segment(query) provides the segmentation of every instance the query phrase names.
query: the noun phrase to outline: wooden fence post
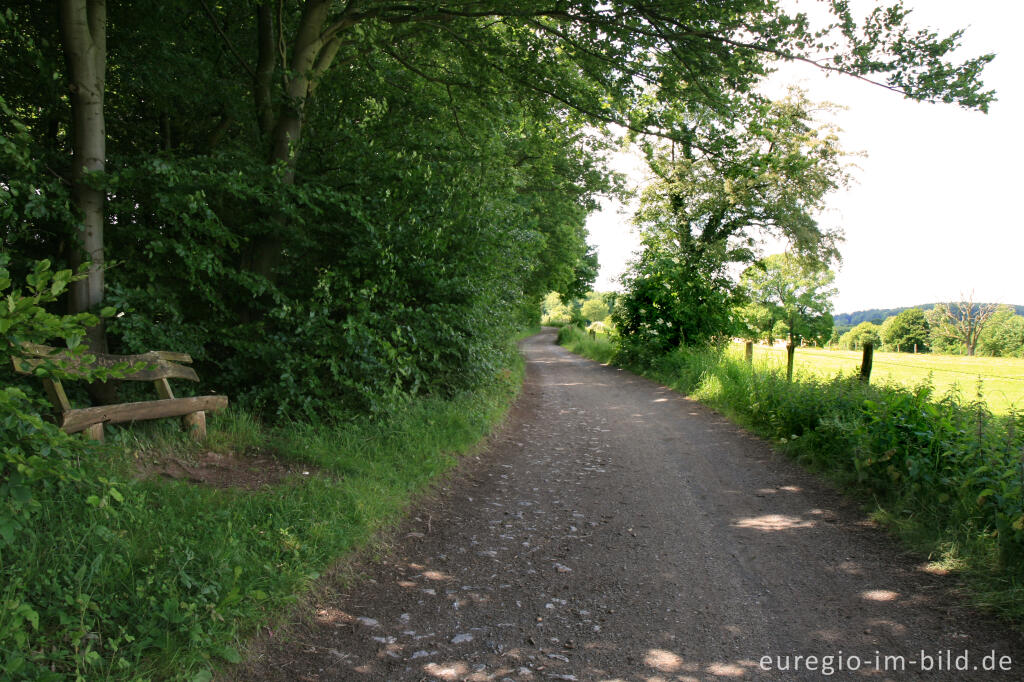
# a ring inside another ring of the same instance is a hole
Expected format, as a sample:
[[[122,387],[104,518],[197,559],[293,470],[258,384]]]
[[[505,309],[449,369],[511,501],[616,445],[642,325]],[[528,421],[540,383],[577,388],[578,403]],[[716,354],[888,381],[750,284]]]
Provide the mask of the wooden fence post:
[[[872,367],[873,355],[873,342],[865,342],[863,346],[863,353],[862,364],[860,370],[860,379],[865,382],[869,382]]]
[[[786,347],[787,351],[787,381],[791,383],[793,375],[794,363],[795,346],[792,341],[788,342]]]
[[[753,353],[753,341],[746,341],[745,346],[745,358],[748,365],[752,365]]]

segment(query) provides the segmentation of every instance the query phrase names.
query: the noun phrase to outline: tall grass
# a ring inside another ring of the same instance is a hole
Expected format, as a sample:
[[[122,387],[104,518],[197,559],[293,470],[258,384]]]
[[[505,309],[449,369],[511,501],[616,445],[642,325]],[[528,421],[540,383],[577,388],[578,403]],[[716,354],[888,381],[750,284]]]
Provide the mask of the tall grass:
[[[1024,624],[1024,415],[1014,412],[1004,416],[993,415],[981,400],[966,400],[954,393],[936,401],[932,386],[926,383],[913,387],[896,384],[865,384],[852,376],[824,377],[806,374],[793,383],[786,380],[784,370],[763,364],[748,365],[742,358],[714,350],[681,349],[630,367],[704,402],[777,444],[787,453],[870,502],[875,517],[883,521],[911,545],[945,567],[957,570],[969,579],[979,601]],[[568,347],[605,362],[610,352],[605,346],[591,356],[585,343]],[[621,356],[616,361],[629,365]]]
[[[398,520],[414,495],[455,464],[457,455],[473,447],[503,416],[521,384],[523,365],[518,358],[512,369],[500,371],[489,388],[448,399],[418,398],[385,419],[318,424],[300,423],[268,428],[255,415],[234,411],[210,416],[209,439],[201,448],[240,452],[264,449],[285,460],[309,464],[310,475],[297,474],[284,483],[253,491],[216,489],[183,481],[136,478],[134,460],[197,450],[169,422],[112,435],[112,443],[82,459],[83,479],[36,490],[41,507],[39,521],[13,542],[0,547],[0,672],[2,679],[209,679],[216,665],[239,660],[240,643],[260,626],[273,623],[304,589],[344,553],[366,544],[383,528]]]
[[[566,347],[573,352],[590,358],[602,363],[611,362],[615,353],[615,347],[606,334],[595,334],[591,336],[589,332],[572,325],[567,325],[560,328],[558,334],[558,343]]]

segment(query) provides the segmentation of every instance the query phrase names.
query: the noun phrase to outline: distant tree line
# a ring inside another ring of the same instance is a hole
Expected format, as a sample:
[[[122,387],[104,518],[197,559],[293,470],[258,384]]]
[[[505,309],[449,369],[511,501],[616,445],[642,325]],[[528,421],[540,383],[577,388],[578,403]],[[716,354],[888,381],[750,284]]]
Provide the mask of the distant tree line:
[[[904,309],[878,323],[874,321],[863,321],[843,331],[838,324],[831,342],[845,349],[860,349],[867,341],[884,351],[919,353],[929,352],[1000,357],[1024,357],[1024,317],[1019,306],[978,303],[967,301],[935,304],[926,310],[919,307]]]
[[[904,311],[914,308],[928,311],[941,303],[934,302],[922,304],[884,309],[874,308],[847,313],[835,313],[833,317],[836,328],[841,330],[840,333],[844,333],[865,320],[879,326],[886,320]],[[1024,305],[1007,305],[1006,307],[1012,308],[1017,315],[1024,315]]]

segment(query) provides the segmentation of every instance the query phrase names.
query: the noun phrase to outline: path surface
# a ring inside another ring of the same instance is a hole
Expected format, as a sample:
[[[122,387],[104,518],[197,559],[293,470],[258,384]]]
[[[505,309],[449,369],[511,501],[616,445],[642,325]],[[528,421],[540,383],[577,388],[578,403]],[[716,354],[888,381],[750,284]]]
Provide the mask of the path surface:
[[[310,622],[297,624],[288,636],[271,638],[240,676],[246,680],[550,680],[911,679],[1024,679],[1024,646],[1020,637],[973,614],[950,594],[950,579],[929,574],[861,516],[855,507],[756,439],[705,408],[647,380],[579,358],[554,345],[554,334],[547,330],[522,344],[528,363],[526,386],[509,424],[480,457],[467,461],[441,494],[420,507],[399,534],[391,556],[362,568],[365,577],[317,605]],[[994,649],[996,657],[1012,656],[1012,671],[1001,673],[981,670]],[[968,671],[938,672],[935,655],[955,666],[966,649]]]

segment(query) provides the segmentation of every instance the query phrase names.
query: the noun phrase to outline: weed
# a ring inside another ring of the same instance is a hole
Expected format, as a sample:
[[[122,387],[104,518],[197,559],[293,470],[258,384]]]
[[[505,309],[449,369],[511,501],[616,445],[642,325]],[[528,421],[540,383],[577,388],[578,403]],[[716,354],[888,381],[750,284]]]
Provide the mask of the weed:
[[[892,383],[865,384],[852,375],[827,376],[799,371],[795,381],[787,382],[783,368],[762,361],[749,365],[740,357],[724,350],[681,349],[653,357],[622,356],[610,342],[597,346],[576,332],[564,332],[559,337],[569,349],[605,363],[608,358],[705,402],[770,440],[805,465],[824,474],[870,503],[875,516],[938,567],[959,572],[971,581],[977,601],[1019,622],[1024,611],[1024,415],[1011,409],[1008,415],[993,415],[979,394],[967,401],[956,391],[936,400],[934,386],[928,380],[914,386]]]
[[[222,451],[272,450],[279,459],[313,464],[326,475],[294,476],[282,484],[253,491],[215,489],[175,480],[137,480],[131,467],[136,458],[157,458],[198,452],[172,419],[110,432],[107,447],[89,450],[75,445],[81,466],[63,479],[50,478],[32,490],[32,510],[21,518],[9,542],[0,543],[0,675],[5,679],[207,679],[212,667],[240,660],[239,643],[259,627],[275,621],[321,573],[346,552],[369,542],[377,531],[397,521],[414,495],[456,462],[456,454],[471,448],[501,418],[521,384],[522,361],[497,373],[489,388],[448,398],[428,397],[412,400],[385,418],[266,426],[255,414],[234,410],[209,415],[209,439],[200,447]],[[45,434],[55,443],[83,443],[51,428]],[[46,428],[20,419],[11,422],[23,429]]]

